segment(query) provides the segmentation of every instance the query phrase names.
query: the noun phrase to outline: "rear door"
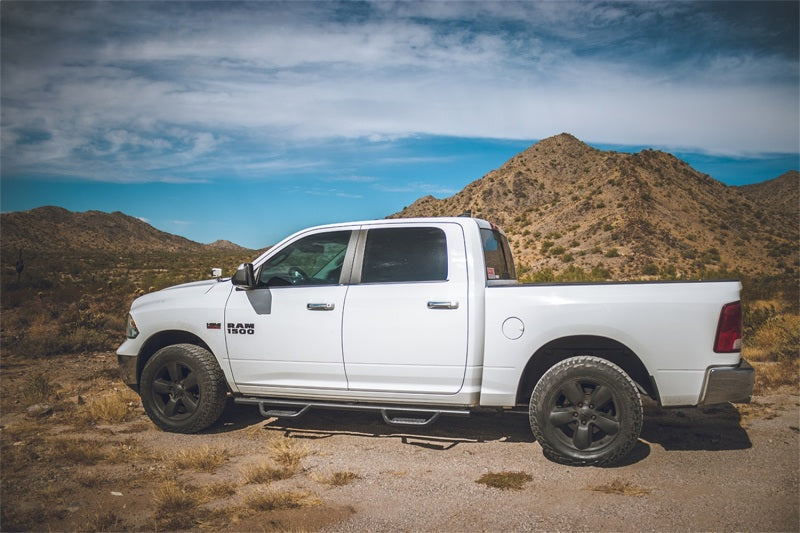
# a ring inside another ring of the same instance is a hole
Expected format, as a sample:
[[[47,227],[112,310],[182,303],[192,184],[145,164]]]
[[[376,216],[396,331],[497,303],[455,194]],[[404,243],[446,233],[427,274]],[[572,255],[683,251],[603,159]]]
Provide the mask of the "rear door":
[[[409,223],[367,227],[361,233],[353,274],[354,284],[348,289],[342,332],[345,369],[349,390],[439,394],[454,394],[462,388],[466,368],[468,328],[468,284],[463,230],[460,225],[452,223],[422,224]]]

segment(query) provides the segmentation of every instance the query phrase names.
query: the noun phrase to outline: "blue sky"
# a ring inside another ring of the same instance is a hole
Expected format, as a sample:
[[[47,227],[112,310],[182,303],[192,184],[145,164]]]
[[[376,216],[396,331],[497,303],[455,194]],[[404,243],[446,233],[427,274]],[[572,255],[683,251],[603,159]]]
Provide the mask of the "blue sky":
[[[254,2],[5,2],[1,3],[0,209],[5,212],[56,204],[71,210],[124,211],[159,228],[203,243],[225,238],[249,247],[263,247],[308,224],[385,217],[427,194],[450,196],[540,139],[566,131],[597,148],[633,151],[649,147],[671,152],[731,186],[761,181],[799,167],[798,2]]]

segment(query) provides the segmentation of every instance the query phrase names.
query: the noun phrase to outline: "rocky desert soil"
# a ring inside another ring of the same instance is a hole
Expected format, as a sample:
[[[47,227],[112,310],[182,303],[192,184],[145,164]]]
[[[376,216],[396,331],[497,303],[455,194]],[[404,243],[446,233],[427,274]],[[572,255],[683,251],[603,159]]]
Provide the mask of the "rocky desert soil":
[[[314,410],[297,420],[263,419],[254,407],[230,405],[220,423],[200,435],[165,434],[150,423],[135,396],[117,379],[115,355],[111,352],[31,360],[3,357],[0,368],[2,468],[1,531],[149,531],[154,530],[319,531],[796,531],[800,529],[798,480],[800,471],[800,398],[792,393],[758,397],[750,404],[699,409],[663,410],[649,403],[640,442],[625,463],[610,468],[568,467],[547,461],[533,438],[524,413],[477,414],[469,418],[442,418],[432,427],[416,430],[386,426],[377,414]],[[49,412],[37,414],[28,410],[33,388],[44,383]],[[124,407],[121,421],[109,422],[103,407],[116,401]]]

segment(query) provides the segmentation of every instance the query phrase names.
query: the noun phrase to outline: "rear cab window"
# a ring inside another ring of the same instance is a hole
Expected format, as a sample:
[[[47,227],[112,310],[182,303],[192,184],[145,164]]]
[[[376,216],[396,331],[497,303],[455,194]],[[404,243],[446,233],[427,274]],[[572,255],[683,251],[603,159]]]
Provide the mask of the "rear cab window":
[[[516,273],[508,241],[505,235],[499,229],[493,228],[480,228],[480,232],[485,260],[485,271],[486,279],[488,284],[505,284],[516,281]]]

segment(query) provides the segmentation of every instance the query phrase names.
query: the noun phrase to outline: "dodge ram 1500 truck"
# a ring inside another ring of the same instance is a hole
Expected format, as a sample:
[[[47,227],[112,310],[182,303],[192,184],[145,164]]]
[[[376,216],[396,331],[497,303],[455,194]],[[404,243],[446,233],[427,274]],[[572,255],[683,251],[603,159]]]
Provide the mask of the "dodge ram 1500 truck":
[[[740,283],[735,281],[568,284],[518,284],[507,238],[499,228],[483,220],[462,217],[382,220],[328,225],[303,230],[276,244],[252,263],[242,264],[230,280],[219,278],[167,288],[135,299],[129,314],[125,341],[117,352],[123,380],[140,393],[146,413],[162,430],[195,433],[217,422],[230,395],[238,403],[257,405],[264,416],[295,417],[312,408],[376,410],[390,424],[426,425],[441,415],[467,415],[476,409],[527,409],[533,434],[549,459],[574,465],[611,464],[626,455],[637,442],[643,421],[641,393],[666,406],[693,406],[749,400],[754,380],[752,368],[740,357],[741,335]]]

